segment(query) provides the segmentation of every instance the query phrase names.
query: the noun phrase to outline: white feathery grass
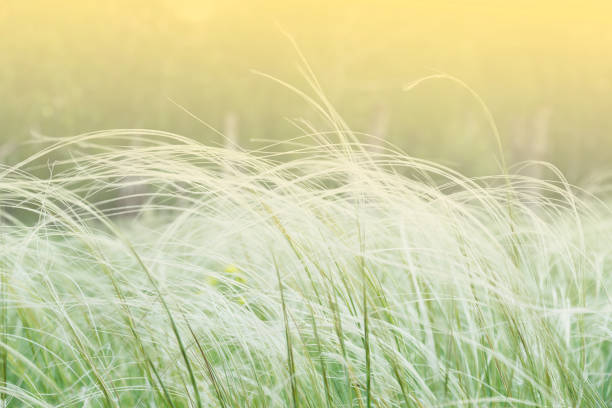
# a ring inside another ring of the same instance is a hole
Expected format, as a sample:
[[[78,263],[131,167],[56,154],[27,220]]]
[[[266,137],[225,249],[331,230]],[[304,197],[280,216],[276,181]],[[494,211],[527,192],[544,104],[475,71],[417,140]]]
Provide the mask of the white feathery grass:
[[[607,407],[612,401],[612,317],[609,209],[598,198],[570,185],[551,167],[550,180],[539,180],[512,173],[472,180],[447,168],[388,149],[372,154],[349,138],[337,145],[322,131],[317,139],[328,143],[294,148],[288,154],[227,150],[206,146],[170,133],[144,130],[111,130],[56,140],[34,157],[0,173],[2,305],[2,347],[7,369],[0,391],[7,406],[169,406],[432,407],[465,406]],[[69,158],[55,161],[51,176],[41,180],[28,171],[55,153],[68,151]],[[136,188],[132,197],[119,196],[128,185]],[[334,132],[349,132],[340,124]]]
[[[307,122],[294,122],[307,136],[286,142],[287,152],[215,149],[171,133],[147,130],[117,130],[94,132],[67,139],[39,138],[50,145],[21,163],[0,170],[2,305],[2,370],[0,394],[5,404],[40,406],[280,406],[437,407],[448,406],[610,406],[612,357],[609,256],[609,209],[594,196],[569,185],[555,168],[539,162],[550,170],[552,180],[538,180],[509,172],[503,159],[501,176],[471,179],[431,162],[415,159],[388,146],[371,154],[328,102],[303,56],[303,73],[319,101],[277,79],[313,105],[333,130],[319,133]],[[435,75],[458,82],[477,98],[485,110],[502,155],[503,147],[494,122],[483,101],[465,83],[446,75]],[[53,161],[44,180],[30,174],[44,161],[61,153],[70,158]]]

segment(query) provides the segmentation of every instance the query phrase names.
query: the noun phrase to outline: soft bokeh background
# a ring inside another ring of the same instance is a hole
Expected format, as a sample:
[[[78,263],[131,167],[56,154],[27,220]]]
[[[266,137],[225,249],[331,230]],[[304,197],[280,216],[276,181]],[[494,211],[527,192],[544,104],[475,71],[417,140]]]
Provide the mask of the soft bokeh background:
[[[323,128],[313,109],[288,90],[251,72],[252,68],[279,77],[304,90],[308,87],[296,68],[299,58],[279,26],[293,36],[308,59],[330,99],[353,129],[382,136],[413,155],[440,161],[470,174],[496,173],[495,144],[480,106],[468,92],[450,81],[429,81],[409,92],[401,91],[405,84],[439,70],[464,80],[486,101],[500,128],[509,162],[530,159],[548,160],[562,168],[573,182],[612,166],[612,8],[604,2],[347,1],[333,1],[83,0],[43,1],[1,0],[0,13],[0,161],[11,164],[36,147],[21,147],[34,134],[64,136],[106,128],[151,128],[172,131],[210,143],[220,143],[219,138],[168,100],[175,100],[203,120],[236,136],[242,146],[257,147],[264,143],[255,139],[285,140],[301,133],[284,118],[305,118]]]

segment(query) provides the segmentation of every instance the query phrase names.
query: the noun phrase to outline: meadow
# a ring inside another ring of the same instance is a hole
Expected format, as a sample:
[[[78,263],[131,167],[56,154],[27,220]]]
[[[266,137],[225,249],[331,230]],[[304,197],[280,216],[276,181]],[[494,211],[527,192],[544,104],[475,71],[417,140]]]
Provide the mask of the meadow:
[[[612,401],[611,213],[597,195],[570,185],[552,165],[529,162],[494,176],[470,178],[432,162],[414,158],[390,146],[371,150],[346,127],[334,111],[321,109],[336,129],[328,132],[307,132],[276,153],[208,146],[168,132],[144,130],[111,130],[45,141],[46,147],[16,165],[3,167],[0,175],[2,303],[0,395],[5,406],[60,407],[485,407],[608,407]],[[547,176],[538,179],[520,174],[527,166],[541,166]],[[48,161],[56,152],[68,152],[65,159]],[[44,167],[47,177],[32,176]]]
[[[611,163],[612,49],[609,2],[541,2],[302,0],[64,0],[1,0],[0,11],[0,408],[262,407],[295,408],[612,407],[612,228]]]

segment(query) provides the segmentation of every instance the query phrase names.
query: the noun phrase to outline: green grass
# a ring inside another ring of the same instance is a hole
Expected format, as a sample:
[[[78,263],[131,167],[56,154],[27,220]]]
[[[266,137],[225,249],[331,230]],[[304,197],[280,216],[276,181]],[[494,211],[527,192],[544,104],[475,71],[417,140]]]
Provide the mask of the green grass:
[[[291,140],[291,154],[285,156],[264,151],[250,153],[205,146],[169,133],[131,130],[98,132],[56,141],[19,166],[0,169],[0,265],[2,276],[1,395],[6,406],[61,407],[483,407],[612,407],[611,212],[600,199],[566,183],[550,166],[548,179],[537,180],[520,175],[520,167],[498,177],[467,178],[449,169],[388,149],[370,155],[331,113],[342,141],[335,144],[321,131],[317,147],[303,139]],[[65,161],[46,163],[48,154],[71,152]],[[49,177],[42,179],[28,174],[48,166]]]

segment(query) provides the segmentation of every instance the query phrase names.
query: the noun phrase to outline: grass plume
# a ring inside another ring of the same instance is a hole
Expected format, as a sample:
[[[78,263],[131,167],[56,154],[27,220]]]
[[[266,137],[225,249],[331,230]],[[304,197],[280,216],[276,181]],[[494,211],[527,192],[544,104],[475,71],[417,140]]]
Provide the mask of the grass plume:
[[[336,144],[329,133],[291,141],[291,153],[235,151],[206,146],[171,133],[145,130],[112,130],[53,140],[33,158],[0,170],[2,313],[0,392],[7,406],[71,406],[432,407],[458,406],[561,407],[609,407],[612,400],[612,316],[610,243],[612,214],[603,199],[570,185],[550,166],[549,179],[533,179],[516,171],[474,180],[445,167],[386,148],[373,153],[347,135]],[[32,172],[50,157],[57,157],[48,178],[33,177]],[[341,123],[332,130],[337,135],[348,131]]]

